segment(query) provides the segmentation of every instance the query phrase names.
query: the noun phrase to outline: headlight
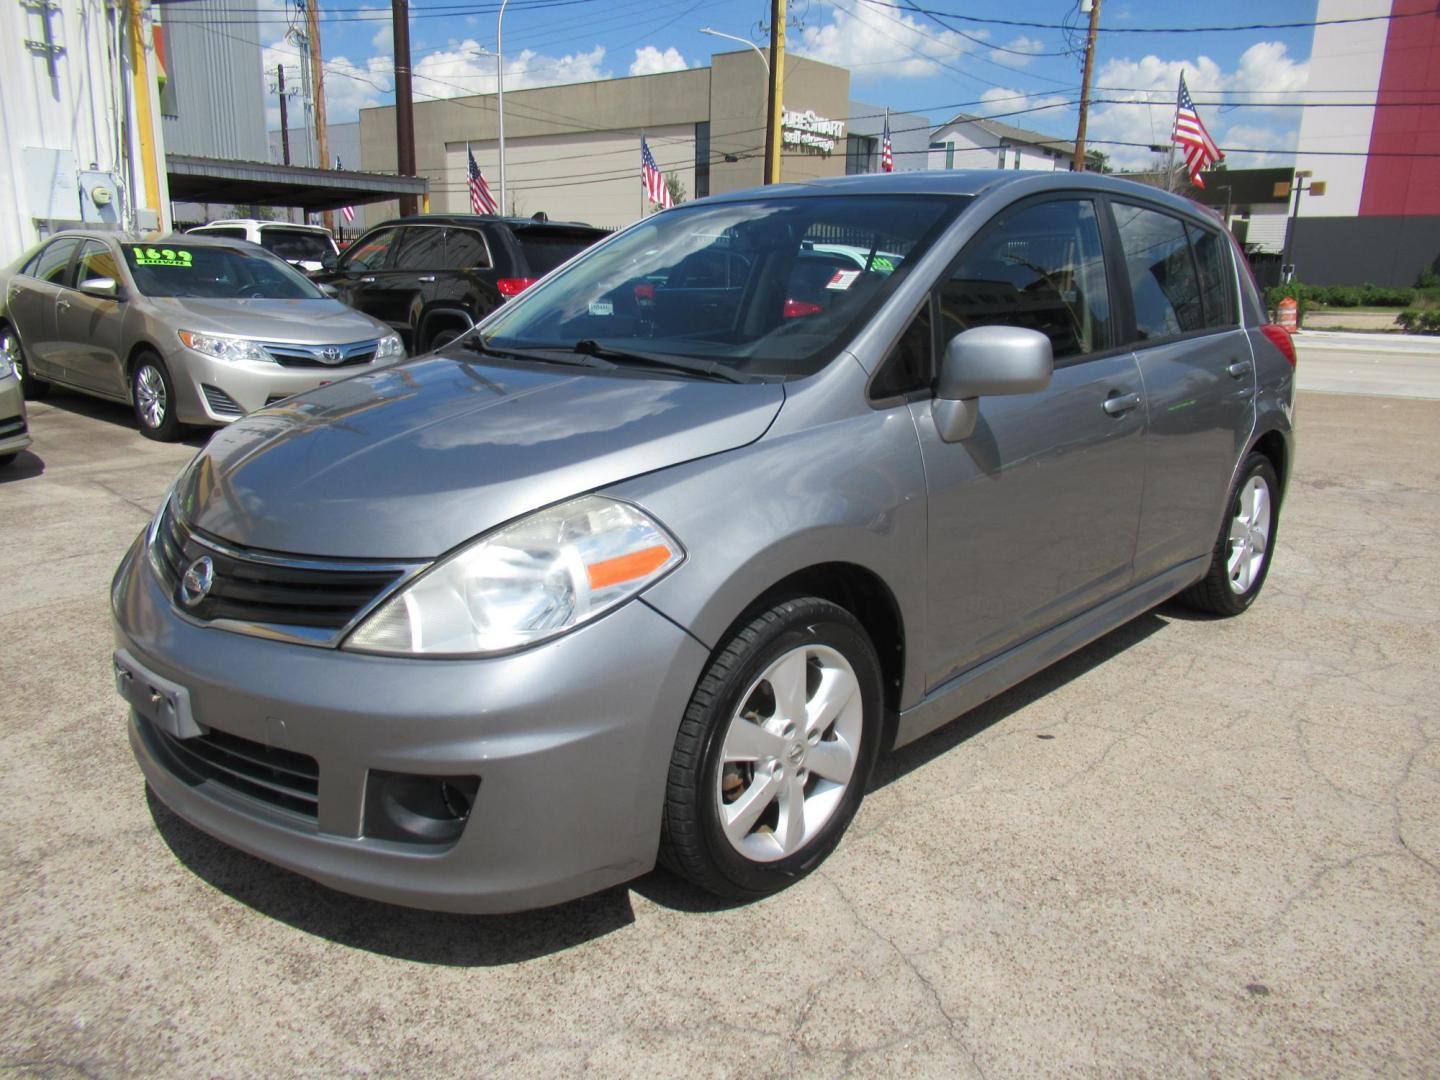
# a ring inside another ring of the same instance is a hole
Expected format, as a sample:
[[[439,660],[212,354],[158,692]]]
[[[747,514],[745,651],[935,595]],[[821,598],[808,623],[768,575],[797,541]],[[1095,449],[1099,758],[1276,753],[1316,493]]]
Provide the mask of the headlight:
[[[639,593],[683,560],[683,549],[659,525],[633,506],[603,497],[585,496],[531,515],[476,540],[430,569],[375,610],[343,646],[349,650],[406,655],[482,655],[517,649],[555,636],[593,619]]]
[[[180,330],[177,335],[185,346],[200,353],[229,361],[240,361],[245,360],[267,362],[274,362],[274,357],[256,342],[243,338]]]
[[[402,341],[398,335],[393,333],[379,340],[377,346],[374,359],[380,361],[398,360],[405,358],[406,354]]]

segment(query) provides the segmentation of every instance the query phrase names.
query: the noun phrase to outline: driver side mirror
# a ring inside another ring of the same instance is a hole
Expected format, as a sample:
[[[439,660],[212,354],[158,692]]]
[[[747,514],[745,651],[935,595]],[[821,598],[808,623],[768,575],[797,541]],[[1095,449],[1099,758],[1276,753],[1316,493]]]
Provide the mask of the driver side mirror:
[[[942,362],[932,413],[938,433],[945,442],[960,441],[972,435],[978,416],[979,397],[986,395],[1011,395],[1035,392],[1048,387],[1053,371],[1053,357],[1050,339],[1039,331],[1014,326],[993,325],[973,328],[955,336],[948,344]]]
[[[329,298],[339,298],[340,292],[335,286],[328,283],[320,283],[316,286],[322,294]]]
[[[96,277],[82,281],[79,285],[79,290],[85,294],[101,298],[116,300],[121,298],[119,286],[116,280],[110,277]]]
[[[330,251],[322,254],[320,261],[322,270],[329,272],[335,271],[339,266],[339,257]]]

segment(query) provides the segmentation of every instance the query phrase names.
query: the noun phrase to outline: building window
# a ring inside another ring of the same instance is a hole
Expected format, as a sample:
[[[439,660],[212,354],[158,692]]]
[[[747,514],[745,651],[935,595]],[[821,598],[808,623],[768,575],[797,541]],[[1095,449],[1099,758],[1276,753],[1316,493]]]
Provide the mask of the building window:
[[[876,137],[851,134],[847,140],[846,175],[866,174],[876,171],[876,158],[878,143]]]
[[[1004,170],[1007,165],[1007,147],[1003,144],[998,147],[998,168]]]
[[[695,198],[707,197],[710,193],[710,122],[702,121],[695,124],[695,167],[694,172]]]
[[[946,147],[946,162],[945,166],[946,170],[954,168],[955,147],[953,141],[947,141],[945,145]]]

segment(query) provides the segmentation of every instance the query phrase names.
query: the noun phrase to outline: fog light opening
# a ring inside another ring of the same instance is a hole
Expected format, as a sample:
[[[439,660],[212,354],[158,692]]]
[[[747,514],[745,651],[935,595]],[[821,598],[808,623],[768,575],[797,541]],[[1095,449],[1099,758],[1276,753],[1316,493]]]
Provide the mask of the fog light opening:
[[[417,843],[439,844],[452,843],[460,836],[470,815],[480,780],[477,776],[434,776],[394,773],[375,770],[370,773],[367,785],[364,833],[368,837]]]

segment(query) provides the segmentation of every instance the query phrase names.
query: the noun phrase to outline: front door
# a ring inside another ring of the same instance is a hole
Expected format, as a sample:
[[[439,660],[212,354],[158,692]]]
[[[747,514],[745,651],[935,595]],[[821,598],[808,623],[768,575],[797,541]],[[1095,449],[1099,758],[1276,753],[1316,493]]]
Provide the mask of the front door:
[[[377,318],[384,318],[384,287],[380,278],[389,272],[400,230],[392,227],[379,229],[360,238],[343,255],[339,268],[332,274],[317,274],[315,280],[332,285],[347,305]]]
[[[1098,207],[1090,198],[1048,197],[1006,210],[964,250],[939,285],[940,345],[970,327],[993,324],[1029,327],[1048,334],[1056,366],[1049,388],[1032,394],[981,397],[977,427],[967,439],[947,444],[937,434],[928,400],[910,405],[920,438],[929,494],[927,689],[1124,590],[1130,583],[1143,480],[1146,410],[1135,356],[1119,341]]]
[[[94,240],[86,240],[81,248],[72,277],[73,288],[65,289],[56,306],[56,347],[70,378],[76,385],[113,397],[124,397],[127,392],[122,340],[123,300],[87,294],[80,287],[89,279],[108,278],[119,283],[123,281],[115,256],[107,244]]]

